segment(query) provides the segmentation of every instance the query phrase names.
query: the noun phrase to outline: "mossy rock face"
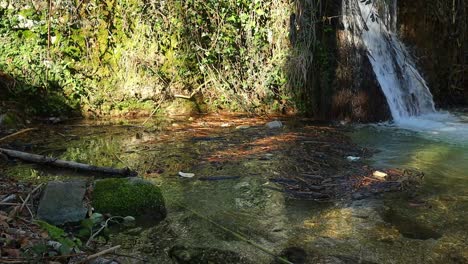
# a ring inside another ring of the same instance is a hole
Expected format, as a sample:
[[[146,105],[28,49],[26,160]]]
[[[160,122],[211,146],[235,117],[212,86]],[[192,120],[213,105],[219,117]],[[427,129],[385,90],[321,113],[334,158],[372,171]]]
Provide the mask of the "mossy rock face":
[[[116,216],[133,216],[139,219],[144,218],[148,218],[160,220],[166,216],[166,212],[164,200],[160,188],[152,184],[152,183],[139,178],[126,178],[122,179],[105,179],[96,181],[92,200],[92,204],[96,211],[102,213],[109,213]]]
[[[166,111],[167,114],[171,116],[187,116],[196,115],[200,113],[200,109],[198,105],[195,101],[187,99],[180,98],[176,98],[175,100],[171,102],[171,104],[167,106]]]

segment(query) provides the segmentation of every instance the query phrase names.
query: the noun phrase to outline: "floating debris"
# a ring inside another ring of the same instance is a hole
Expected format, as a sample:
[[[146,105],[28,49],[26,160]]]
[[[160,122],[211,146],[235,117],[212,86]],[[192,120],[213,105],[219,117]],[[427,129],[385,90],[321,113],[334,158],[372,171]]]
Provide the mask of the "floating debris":
[[[180,176],[186,178],[192,178],[196,175],[193,173],[189,173],[181,172],[181,171],[177,174]]]
[[[361,159],[360,157],[353,156],[349,156],[346,158],[347,160],[352,162],[357,161]]]
[[[385,179],[388,175],[387,173],[379,171],[375,171],[374,173],[373,171],[373,176],[376,178],[381,179]]]

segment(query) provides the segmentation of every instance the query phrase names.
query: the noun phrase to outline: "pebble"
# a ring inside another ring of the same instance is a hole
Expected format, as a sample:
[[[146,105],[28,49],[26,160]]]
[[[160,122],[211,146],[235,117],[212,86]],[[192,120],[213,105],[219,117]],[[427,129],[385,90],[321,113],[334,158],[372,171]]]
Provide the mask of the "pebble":
[[[236,129],[247,129],[251,127],[247,125],[239,125],[241,126],[237,126]]]
[[[380,171],[375,171],[373,174],[373,175],[375,178],[384,179],[388,176],[388,174]]]
[[[283,127],[283,125],[281,121],[274,121],[267,123],[266,126],[271,129],[274,129]]]

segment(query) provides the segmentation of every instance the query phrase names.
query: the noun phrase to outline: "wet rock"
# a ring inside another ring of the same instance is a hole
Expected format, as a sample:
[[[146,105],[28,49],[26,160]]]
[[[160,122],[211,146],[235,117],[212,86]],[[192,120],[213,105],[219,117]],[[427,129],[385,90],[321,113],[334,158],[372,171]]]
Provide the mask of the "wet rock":
[[[309,263],[308,261],[308,257],[307,253],[304,249],[297,247],[290,247],[283,250],[280,255],[283,258],[295,264],[302,264]],[[275,264],[278,263],[283,263],[276,260]]]
[[[234,189],[238,190],[243,189],[244,189],[244,190],[249,188],[250,187],[250,183],[248,182],[241,182],[237,184],[234,187]]]
[[[133,216],[138,219],[145,218],[149,218],[159,220],[164,218],[166,214],[165,203],[160,189],[150,182],[140,178],[132,177],[133,178],[115,179],[105,179],[96,181],[93,195],[92,204],[96,211],[102,213],[109,213],[113,215],[124,216]]]
[[[83,199],[86,191],[86,181],[71,181],[69,182],[49,182],[46,187],[40,201],[37,214],[37,218],[48,222],[55,225],[59,225],[71,222],[77,222],[85,218],[87,210],[83,203]]]
[[[422,240],[435,239],[439,239],[443,235],[430,228],[431,227],[419,222],[415,219],[410,218],[399,213],[392,209],[387,209],[389,210],[384,211],[382,215],[383,220],[388,223],[394,226],[399,232],[403,236],[407,238],[414,239]]]
[[[126,231],[125,233],[129,235],[139,235],[143,230],[143,228],[141,227],[135,227],[137,228],[133,228]]]
[[[374,262],[372,262],[364,260],[359,257],[349,256],[340,255],[337,255],[333,256],[328,256],[323,259],[325,261],[323,262],[318,262],[321,263],[325,263],[330,264],[334,263],[339,264],[339,263],[346,264],[377,264]]]
[[[100,257],[96,259],[91,261],[90,264],[118,264],[120,263],[116,261],[111,259],[103,258]]]
[[[198,105],[195,101],[190,100],[181,98],[176,98],[166,109],[167,114],[170,116],[187,116],[196,115],[200,113],[200,109]]]
[[[274,121],[267,123],[266,126],[271,129],[275,129],[283,127],[283,125],[281,121]]]
[[[177,263],[182,264],[221,263],[251,263],[245,259],[235,252],[213,248],[191,247],[176,245],[169,250],[169,256]]]

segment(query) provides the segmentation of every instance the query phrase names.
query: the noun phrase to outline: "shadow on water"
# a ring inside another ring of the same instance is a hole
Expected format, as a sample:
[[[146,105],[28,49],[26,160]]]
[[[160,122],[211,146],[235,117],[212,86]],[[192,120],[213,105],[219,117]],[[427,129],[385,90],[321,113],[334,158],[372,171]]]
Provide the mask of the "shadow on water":
[[[405,237],[412,239],[419,239],[423,240],[432,239],[438,239],[442,237],[442,235],[427,227],[423,225],[418,223],[417,220],[412,219],[407,216],[400,215],[396,212],[390,209],[383,213],[383,220],[397,228],[400,233]]]

